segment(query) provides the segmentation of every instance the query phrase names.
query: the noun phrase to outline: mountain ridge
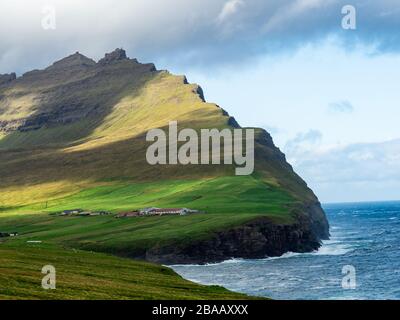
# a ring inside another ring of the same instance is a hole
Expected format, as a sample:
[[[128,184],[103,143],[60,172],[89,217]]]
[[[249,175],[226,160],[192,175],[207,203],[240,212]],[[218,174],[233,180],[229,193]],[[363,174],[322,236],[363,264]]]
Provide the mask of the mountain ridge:
[[[217,237],[220,248],[214,243],[216,256],[208,258],[214,261],[233,254],[259,257],[265,248],[265,255],[283,253],[288,248],[296,250],[294,246],[279,244],[280,249],[270,249],[270,222],[284,240],[297,238],[297,250],[318,249],[321,240],[329,237],[329,225],[317,197],[287,162],[283,153],[275,146],[269,133],[262,129],[256,129],[255,174],[241,179],[234,176],[234,167],[229,165],[190,166],[149,166],[144,157],[148,144],[145,140],[146,131],[153,128],[166,128],[170,120],[179,121],[179,128],[191,128],[198,130],[205,128],[231,129],[240,127],[237,121],[218,105],[206,102],[203,91],[199,85],[189,83],[185,76],[175,76],[164,70],[158,71],[153,64],[141,64],[135,59],[129,59],[123,49],[116,49],[97,62],[78,53],[69,56],[42,70],[31,71],[0,85],[0,207],[0,211],[23,214],[43,214],[70,208],[71,204],[83,206],[87,209],[103,208],[116,212],[154,204],[193,207],[208,211],[204,217],[189,217],[196,225],[194,232],[200,238],[187,244],[188,248]],[[148,242],[149,248],[142,238],[129,237],[97,243],[96,237],[84,243],[71,236],[71,243],[85,249],[116,252],[133,257],[151,257],[158,262],[172,255],[164,250],[178,238],[189,241],[179,227],[180,221],[174,219],[170,227],[179,237],[172,234]],[[221,236],[233,228],[259,230],[252,232],[233,232],[236,238]],[[241,245],[241,241],[259,244],[257,251]],[[189,255],[197,250],[189,250],[185,256],[187,261],[205,261]],[[120,190],[139,189],[125,195],[119,200]],[[208,218],[216,222],[208,232],[205,222]],[[163,190],[165,183],[165,196],[160,198],[154,190]],[[242,247],[242,251],[224,250],[228,246]],[[285,235],[287,224],[298,226]],[[103,196],[103,188],[109,188],[111,197]],[[129,220],[129,228],[134,228],[138,221]],[[265,219],[269,220],[268,227],[255,227],[263,224]],[[142,241],[144,245],[140,250],[132,250]],[[167,185],[173,185],[176,191],[169,193]],[[151,254],[143,254],[144,246]]]

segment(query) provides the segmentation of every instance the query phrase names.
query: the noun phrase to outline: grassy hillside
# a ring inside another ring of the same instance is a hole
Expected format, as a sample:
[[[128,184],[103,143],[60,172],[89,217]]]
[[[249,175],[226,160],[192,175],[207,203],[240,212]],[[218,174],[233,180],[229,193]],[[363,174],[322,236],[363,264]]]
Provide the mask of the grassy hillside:
[[[0,106],[8,111],[1,117],[4,121],[30,114],[26,122],[34,122],[38,114],[59,117],[55,110],[63,109],[63,117],[82,113],[84,108],[89,109],[94,105],[98,106],[94,114],[86,110],[92,116],[84,116],[70,123],[45,123],[34,130],[17,130],[6,132],[0,140],[0,221],[10,215],[48,213],[74,208],[93,210],[125,211],[149,206],[172,207],[188,207],[205,211],[209,214],[227,214],[213,220],[212,230],[244,222],[243,216],[265,215],[291,221],[290,209],[308,197],[312,202],[314,196],[284,160],[283,156],[264,132],[258,131],[256,160],[257,173],[247,177],[234,176],[234,167],[229,165],[177,165],[149,166],[145,158],[146,149],[151,144],[145,141],[145,133],[151,128],[164,127],[172,120],[177,120],[180,128],[231,128],[228,124],[229,116],[216,105],[203,102],[198,86],[187,83],[184,77],[174,76],[164,71],[149,71],[149,67],[130,60],[124,60],[104,67],[85,67],[76,74],[67,74],[62,82],[58,71],[51,68],[18,79],[15,85],[0,90],[8,98],[0,100]],[[23,97],[35,94],[38,98],[32,103],[23,103],[18,113],[9,107],[18,91],[18,101]],[[194,225],[199,233],[209,232],[208,225]],[[169,227],[172,233],[183,233],[173,221]],[[159,234],[159,228],[156,224],[152,233]],[[67,103],[77,108],[61,107]],[[33,82],[32,76],[41,80]],[[62,122],[64,118],[56,119]]]
[[[133,60],[123,60],[104,66],[93,65],[79,55],[74,55],[42,71],[35,71],[17,79],[13,85],[0,87],[0,196],[0,207],[5,208],[30,205],[68,196],[106,183],[118,185],[122,182],[155,182],[202,179],[229,176],[235,179],[233,166],[198,165],[184,166],[149,166],[145,158],[146,149],[151,144],[145,141],[145,133],[152,128],[165,128],[169,121],[176,120],[180,128],[231,128],[228,124],[230,118],[223,110],[214,104],[204,102],[198,86],[187,83],[184,77],[172,75],[164,71],[154,71],[152,65],[142,65]],[[256,153],[256,165],[260,182],[289,191],[294,198],[315,200],[314,196],[286,162],[279,151],[263,132],[259,132]],[[246,207],[251,207],[252,203],[248,202]]]
[[[169,268],[144,262],[138,262],[97,253],[93,253],[76,250],[62,249],[54,245],[42,244],[28,244],[24,241],[14,241],[0,244],[0,299],[83,299],[87,300],[96,299],[146,299],[150,300],[155,299],[250,299],[247,296],[230,292],[223,288],[215,286],[203,286],[192,283],[183,279]],[[53,265],[56,269],[57,290],[44,290],[41,286],[42,277],[41,270],[44,265]]]
[[[10,206],[6,211],[8,215],[29,212],[60,212],[67,209],[76,208],[91,210],[105,210],[116,212],[138,209],[151,206],[168,207],[190,207],[210,213],[254,213],[283,215],[287,213],[290,205],[294,203],[293,197],[283,189],[269,185],[260,179],[250,176],[208,178],[192,180],[163,180],[156,182],[114,182],[102,183],[97,186],[85,189],[68,196],[35,202],[11,209]]]
[[[256,170],[253,175],[244,177],[234,176],[234,165],[174,165],[150,166],[145,157],[149,143],[144,139],[148,130],[154,128],[167,128],[169,121],[178,121],[178,129],[235,128],[237,122],[217,105],[205,102],[201,88],[197,85],[188,83],[185,77],[172,75],[166,71],[157,71],[153,64],[142,64],[126,58],[124,52],[118,51],[111,59],[97,63],[77,53],[61,60],[46,69],[32,71],[6,84],[0,85],[0,232],[19,232],[20,236],[0,245],[1,268],[8,274],[0,280],[0,297],[31,297],[46,298],[48,293],[24,290],[25,284],[32,281],[28,265],[43,261],[45,256],[61,264],[63,269],[74,268],[74,257],[78,256],[80,263],[77,267],[78,278],[65,278],[65,286],[73,290],[55,298],[68,298],[75,294],[82,298],[86,297],[86,283],[99,284],[92,288],[95,297],[102,298],[115,294],[115,298],[163,297],[168,290],[168,281],[160,280],[162,289],[158,290],[158,276],[162,277],[163,269],[154,265],[140,264],[107,256],[71,251],[71,249],[83,249],[136,257],[148,249],[171,245],[179,247],[199,239],[206,239],[220,232],[263,217],[275,222],[290,224],[297,222],[293,212],[308,216],[313,231],[319,228],[326,234],[327,222],[314,194],[286,161],[285,156],[275,147],[269,134],[262,129],[256,129],[255,158]],[[154,217],[117,220],[113,216],[97,217],[60,217],[53,214],[66,209],[106,210],[116,213],[150,206],[169,207],[187,207],[204,211],[207,213],[182,217]],[[120,295],[113,288],[122,278],[112,276],[111,265],[128,265],[125,277],[134,279],[139,267],[145,271],[142,278]],[[200,287],[193,286],[173,275],[174,281],[182,281],[183,290],[176,288],[176,298],[198,298],[227,293],[221,289],[209,288],[200,294]],[[32,248],[25,243],[29,240],[44,241],[42,246]],[[137,293],[134,285],[144,286],[143,294]],[[186,285],[193,289],[194,295],[186,294]],[[21,285],[14,281],[6,279],[22,279]],[[77,293],[81,281],[83,292]],[[112,282],[104,281],[109,276]]]
[[[0,216],[0,230],[9,232],[18,231],[22,239],[33,240],[45,240],[73,247],[133,256],[139,255],[147,249],[171,243],[184,246],[188,242],[207,237],[218,231],[251,221],[261,216],[265,216],[282,223],[291,223],[289,212],[293,205],[293,198],[283,190],[271,187],[257,179],[250,176],[236,178],[228,177],[205,180],[181,181],[168,182],[109,185],[88,189],[68,197],[13,210],[9,209]],[[113,216],[93,217],[62,217],[52,214],[70,208],[79,208],[95,210],[110,210],[116,212],[150,206],[152,205],[163,207],[180,207],[187,206],[205,211],[205,213],[185,216],[147,217],[139,218],[117,219]],[[19,212],[44,212],[28,216]]]

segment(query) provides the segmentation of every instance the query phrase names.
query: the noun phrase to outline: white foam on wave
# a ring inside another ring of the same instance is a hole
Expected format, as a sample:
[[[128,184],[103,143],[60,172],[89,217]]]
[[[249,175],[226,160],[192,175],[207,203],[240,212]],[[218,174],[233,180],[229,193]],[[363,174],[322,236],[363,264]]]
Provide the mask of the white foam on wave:
[[[285,259],[297,257],[314,255],[321,256],[335,256],[344,255],[354,250],[353,246],[346,244],[341,240],[349,237],[341,237],[342,233],[338,232],[334,232],[330,240],[326,240],[322,241],[322,246],[317,250],[312,252],[306,253],[287,252],[280,256],[274,257],[268,257],[264,259],[256,259],[258,260],[248,259],[234,258],[226,260],[222,262],[216,263],[209,263],[202,266],[208,267],[212,267],[217,265],[230,264],[237,264],[244,263],[252,261],[269,261],[281,259]],[[187,264],[185,265],[168,265],[173,268],[176,267],[183,268],[198,267],[198,264]]]
[[[234,259],[226,260],[223,262],[221,263],[226,264],[234,264],[239,263],[244,261],[244,259],[241,259],[237,258],[239,259]]]
[[[332,239],[334,240],[329,240],[323,241],[322,245],[318,250],[308,253],[304,253],[288,252],[278,257],[270,257],[263,260],[270,260],[285,259],[303,256],[317,255],[324,256],[330,256],[328,255],[334,256],[343,255],[350,252],[354,250],[352,246],[345,244],[341,241]]]
[[[230,258],[232,259],[225,260],[221,262],[215,263],[208,263],[203,266],[212,266],[224,264],[236,264],[241,263],[246,261],[245,259],[239,258]]]
[[[213,263],[209,263],[201,265],[199,264],[179,264],[169,265],[167,266],[172,268],[176,267],[183,268],[188,267],[186,268],[202,266],[205,267],[210,267],[218,265],[227,264],[234,264],[241,263],[247,261],[246,259],[237,258],[233,258],[231,259],[225,260],[221,262]]]
[[[262,260],[270,260],[285,259],[295,257],[302,255],[302,253],[290,252],[288,252],[280,256],[276,257],[269,257],[265,259]]]
[[[322,245],[319,249],[319,250],[312,253],[310,254],[319,255],[332,255],[334,256],[339,255],[343,255],[352,251],[353,251],[353,249],[350,245],[340,244],[336,244],[332,245]]]
[[[330,255],[334,256],[339,255],[343,255],[350,252],[354,250],[354,248],[349,244],[344,243],[341,239],[343,238],[341,237],[337,237],[337,235],[333,235],[330,240],[326,240],[322,241],[322,246],[316,251],[311,253],[311,254],[316,255]]]

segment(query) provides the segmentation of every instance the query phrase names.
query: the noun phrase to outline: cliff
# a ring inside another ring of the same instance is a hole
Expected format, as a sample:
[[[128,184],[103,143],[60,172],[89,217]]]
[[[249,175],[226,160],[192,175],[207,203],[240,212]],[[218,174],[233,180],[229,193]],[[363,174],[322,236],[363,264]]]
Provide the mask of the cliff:
[[[249,223],[216,233],[210,238],[205,240],[195,241],[189,245],[182,247],[178,245],[155,247],[147,251],[144,256],[132,256],[135,258],[141,258],[153,262],[165,264],[200,264],[221,262],[233,258],[257,259],[280,256],[288,252],[310,252],[316,250],[320,247],[320,239],[310,227],[310,223],[307,218],[303,217],[298,219],[296,223],[292,224],[283,224],[275,223],[266,218],[259,218]]]

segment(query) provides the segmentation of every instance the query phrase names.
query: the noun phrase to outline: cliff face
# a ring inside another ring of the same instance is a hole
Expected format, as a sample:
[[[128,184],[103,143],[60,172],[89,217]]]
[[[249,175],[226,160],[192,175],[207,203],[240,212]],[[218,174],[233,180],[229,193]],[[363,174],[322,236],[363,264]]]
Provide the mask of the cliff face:
[[[307,215],[309,222],[311,232],[315,235],[317,239],[322,240],[328,240],[330,236],[329,227],[329,223],[319,201],[314,201],[316,202],[306,203],[303,210]]]
[[[143,256],[139,257],[152,262],[167,264],[196,264],[215,263],[234,258],[256,259],[280,256],[287,252],[310,252],[316,250],[320,247],[320,239],[316,234],[311,225],[309,219],[305,216],[299,216],[296,223],[292,224],[278,224],[273,222],[266,218],[261,218],[237,227],[217,233],[209,239],[196,241],[186,246],[178,246],[180,245],[155,247],[147,251]]]
[[[78,52],[60,60],[43,70],[36,70],[25,73],[22,77],[16,78],[15,73],[8,75],[0,75],[0,131],[7,132],[19,131],[24,132],[65,125],[78,122],[84,119],[98,119],[106,113],[111,105],[128,86],[139,86],[144,79],[156,71],[153,64],[141,64],[135,59],[128,59],[123,49],[118,49],[108,54],[97,63]]]

